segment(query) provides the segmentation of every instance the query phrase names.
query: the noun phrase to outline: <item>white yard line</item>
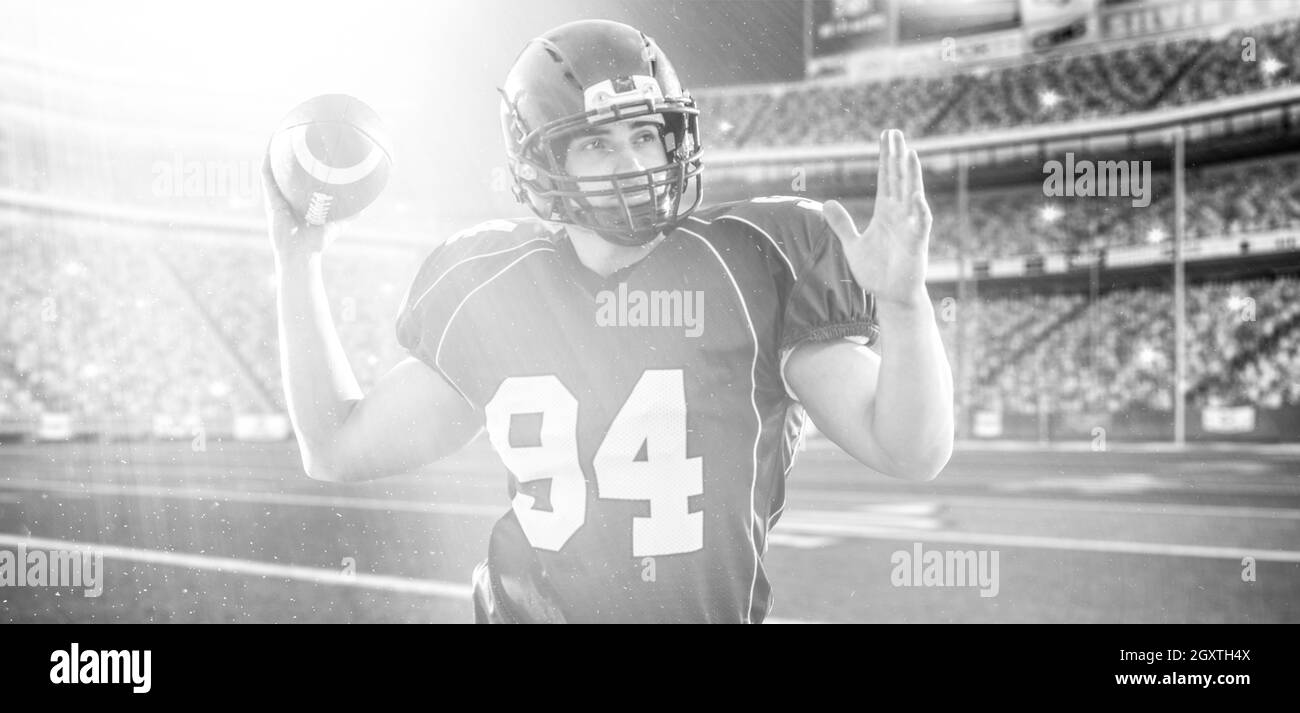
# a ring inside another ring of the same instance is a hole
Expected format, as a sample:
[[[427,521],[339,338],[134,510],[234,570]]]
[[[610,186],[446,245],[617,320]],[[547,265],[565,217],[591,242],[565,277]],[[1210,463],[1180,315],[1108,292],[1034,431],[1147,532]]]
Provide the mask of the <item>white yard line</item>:
[[[1260,549],[1244,547],[1226,547],[1146,542],[1053,537],[1004,533],[987,533],[952,531],[928,531],[885,528],[871,525],[853,525],[846,522],[821,522],[805,513],[794,517],[787,516],[777,527],[800,533],[894,541],[942,542],[1003,547],[1151,555],[1238,560],[1248,556],[1263,561],[1300,563],[1300,551]]]
[[[443,504],[383,498],[323,495],[300,493],[277,493],[261,491],[242,491],[213,488],[157,486],[153,485],[124,485],[109,483],[61,482],[13,479],[0,481],[0,489],[11,488],[20,490],[131,497],[151,497],[302,506],[450,515],[500,517],[510,508],[504,501],[501,505]]]
[[[1232,517],[1237,518],[1300,519],[1300,509],[1269,508],[1242,506],[1210,506],[1131,502],[989,496],[968,496],[928,493],[922,497],[928,502],[969,507],[1001,510],[1012,509],[1100,512],[1120,514],[1162,515],[1192,517]],[[805,488],[796,490],[792,489],[789,498],[797,500],[823,499],[839,504],[875,505],[913,503],[920,501],[917,494],[890,495],[848,490],[822,490]]]
[[[893,527],[868,513],[838,511],[788,510],[777,527],[782,533],[896,541],[947,542],[1024,548],[1226,559],[1240,559],[1249,555],[1259,561],[1300,562],[1300,551],[1076,538],[1066,538],[1004,533],[984,533]],[[47,481],[0,480],[0,487],[36,491],[190,499],[205,499],[262,504],[273,504],[449,515],[497,517],[505,512],[505,506],[420,503],[383,498],[362,498],[284,493],[257,493],[201,488],[176,488],[96,483],[51,483]],[[1152,505],[1148,513],[1200,516],[1211,506],[1183,507],[1184,512],[1170,512],[1175,506]],[[1231,508],[1240,517],[1257,517],[1268,510],[1248,508]]]
[[[472,595],[471,585],[438,580],[416,579],[364,573],[346,574],[338,570],[205,555],[162,551],[131,547],[22,536],[0,532],[0,546],[22,547],[35,550],[76,550],[102,553],[105,558],[156,565],[181,567],[232,574],[287,579],[325,585],[344,586],[468,601]],[[780,624],[814,623],[794,619],[768,618],[765,623]]]
[[[340,570],[275,563],[235,558],[156,550],[105,544],[80,542],[0,533],[0,546],[16,547],[20,545],[33,550],[78,550],[102,553],[105,558],[149,564],[180,567],[225,573],[286,579],[327,585],[348,586],[402,593],[458,599],[468,599],[473,591],[468,584],[364,573],[346,574]]]
[[[1255,519],[1300,519],[1300,509],[1235,506],[1213,506],[1107,501],[1099,502],[1069,498],[1065,499],[929,494],[883,494],[852,490],[829,490],[801,488],[791,490],[791,499],[824,499],[842,505],[898,505],[900,515],[908,513],[919,503],[926,504],[925,512],[933,512],[933,503],[1002,510],[1013,509],[1075,511],[1192,517],[1221,517]],[[437,514],[499,516],[509,507],[504,501],[500,507],[493,505],[438,504],[385,498],[282,493],[187,486],[183,487],[85,482],[59,479],[0,479],[0,488],[54,492],[225,500],[233,502],[245,502],[385,510]],[[817,508],[804,508],[802,512],[817,512]],[[833,512],[845,512],[841,506]]]

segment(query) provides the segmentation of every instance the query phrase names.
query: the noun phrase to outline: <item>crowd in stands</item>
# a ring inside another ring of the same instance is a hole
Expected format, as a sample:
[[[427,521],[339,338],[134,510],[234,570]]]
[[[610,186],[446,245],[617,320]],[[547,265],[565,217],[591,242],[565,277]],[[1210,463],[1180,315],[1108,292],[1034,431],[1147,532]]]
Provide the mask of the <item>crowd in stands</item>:
[[[136,226],[103,232],[93,222],[30,216],[0,223],[0,420],[57,411],[92,420],[171,416],[223,421],[236,414],[283,411],[272,258],[263,238]],[[901,128],[913,137],[963,134],[1023,125],[1112,116],[1194,103],[1292,84],[1300,77],[1300,20],[1215,36],[1172,39],[1002,67],[858,84],[821,80],[793,86],[700,92],[707,147],[743,148],[873,141],[884,128]],[[1025,293],[935,304],[943,340],[976,405],[1013,413],[1166,410],[1173,408],[1172,297],[1164,286],[1106,291],[1093,303],[1086,294]],[[979,259],[1050,253],[1086,253],[1123,246],[1168,242],[1174,233],[1172,181],[1166,173],[1155,174],[1150,205],[1137,208],[1129,198],[1048,198],[1040,183],[971,189],[968,226],[963,230],[953,193],[932,192],[934,260],[956,257],[964,234],[968,257]],[[1191,405],[1300,406],[1300,278],[1193,284],[1188,291],[1188,380]],[[397,308],[421,260],[414,251],[340,245],[323,264],[332,313],[358,381],[366,389],[404,356],[393,335]],[[1300,153],[1187,167],[1187,229],[1190,240],[1300,227]],[[111,203],[115,185],[165,176],[169,167],[109,155],[71,151],[53,172],[43,142],[0,129],[0,186],[73,200]],[[222,210],[252,211],[253,177],[222,202]],[[148,197],[171,212],[191,209],[185,200],[158,201],[168,190],[149,183]],[[871,218],[871,199],[844,200],[861,227]],[[1252,37],[1257,60],[1243,61],[1241,39]],[[5,146],[30,148],[6,156]]]
[[[86,418],[148,418],[159,414],[220,420],[236,414],[283,411],[270,252],[260,241],[205,235],[95,238],[90,232],[48,222],[0,229],[6,277],[0,284],[6,316],[0,346],[0,418],[62,411]],[[951,363],[971,385],[973,404],[1014,413],[1099,411],[1117,413],[1136,408],[1166,411],[1172,408],[1173,340],[1172,297],[1165,287],[1115,289],[1090,302],[1086,294],[1027,293],[973,299],[968,306],[946,297],[936,300],[936,313]],[[1188,289],[1188,380],[1192,405],[1300,405],[1300,278],[1286,277],[1193,285]],[[327,290],[343,344],[363,389],[403,357],[394,335],[392,320],[420,257],[404,250],[353,250],[326,261]]]
[[[1091,412],[1120,413],[1135,408],[1169,412],[1173,406],[1174,340],[1173,297],[1167,288],[1144,287],[1110,291],[1090,305],[1085,294],[1033,295],[977,299],[970,309],[948,310],[952,321],[944,320],[944,303],[938,304],[941,332],[952,363],[956,366],[964,339],[969,348],[973,403],[985,409],[1031,414],[1042,408],[1055,412]],[[1189,402],[1193,407],[1251,405],[1274,408],[1285,405],[1300,405],[1300,279],[1294,277],[1189,286],[1187,305]]]
[[[971,191],[969,199],[969,226],[966,249],[968,258],[981,259],[1055,253],[1091,254],[1102,248],[1170,242],[1174,233],[1174,199],[1171,182],[1166,174],[1154,174],[1150,206],[1134,207],[1132,197],[1046,197],[1040,184]],[[1300,153],[1222,164],[1189,167],[1187,174],[1187,204],[1186,237],[1189,241],[1300,227]],[[930,259],[947,259],[959,257],[962,229],[955,196],[947,192],[929,196],[934,219]],[[869,199],[841,200],[862,226],[870,219],[874,202]]]
[[[193,294],[196,302],[212,319],[275,402],[282,407],[284,395],[280,371],[273,256],[269,247],[260,241],[177,240],[158,244],[158,253],[174,269]],[[351,246],[339,246],[323,264],[324,277],[339,335],[359,383],[366,389],[401,359],[394,334],[398,305],[419,265],[420,256],[409,251],[378,250],[370,251]]]
[[[220,339],[188,308],[182,291],[141,240],[103,239],[91,231],[43,221],[0,227],[0,251],[4,264],[0,295],[5,317],[0,324],[0,371],[4,376],[0,415],[64,412],[85,418],[147,418],[160,413],[216,418],[254,410],[257,404],[231,364],[220,358]]]
[[[1300,75],[1300,20],[1292,19],[1220,35],[1169,39],[994,68],[977,68],[941,76],[917,76],[856,83],[835,80],[756,88],[735,88],[702,92],[699,97],[708,146],[723,148],[773,147],[874,141],[885,128],[900,128],[913,137],[960,134],[1025,125],[1111,116],[1207,101],[1293,84]],[[1175,234],[1173,182],[1168,173],[1156,173],[1149,206],[1134,206],[1131,197],[1048,197],[1037,183],[998,189],[971,190],[968,230],[962,231],[954,194],[931,192],[935,220],[932,259],[956,258],[964,234],[968,256],[978,259],[1049,253],[1091,253],[1105,247],[1167,242]],[[1300,224],[1300,154],[1253,161],[1187,167],[1187,239],[1192,240],[1295,227]],[[870,197],[844,201],[860,222],[870,219]],[[1243,55],[1247,36],[1254,54]]]
[[[1300,78],[1300,22],[1294,19],[1228,33],[1221,37],[1200,37],[1159,40],[1129,47],[1100,49],[1094,53],[1053,57],[997,68],[958,68],[955,74],[862,82],[826,81],[770,87],[736,88],[698,92],[707,146],[720,149],[871,142],[885,129],[898,128],[915,137],[962,134],[1027,125],[1108,117],[1206,101],[1288,85]],[[1254,60],[1246,60],[1242,39],[1253,39]]]
[[[147,419],[158,416],[228,422],[233,415],[284,411],[280,379],[271,254],[261,241],[218,235],[143,234],[137,237],[96,237],[92,231],[49,222],[0,227],[0,251],[5,279],[0,280],[0,300],[6,317],[0,325],[0,418],[57,411],[85,419]],[[399,359],[393,324],[399,302],[420,258],[412,252],[374,251],[351,256],[346,249],[326,268],[326,280],[341,339],[364,389]]]
[[[1293,330],[1281,337],[1272,351],[1249,362],[1238,375],[1237,392],[1233,392],[1231,387],[1219,398],[1223,403],[1256,404],[1264,407],[1275,408],[1283,405],[1300,403],[1300,379],[1296,378],[1300,371],[1300,334]]]
[[[1214,330],[1216,340],[1210,354],[1201,354],[1209,375],[1205,385],[1206,401],[1226,405],[1255,404],[1273,408],[1286,404],[1300,404],[1300,328],[1300,280],[1285,279],[1273,281],[1261,280],[1248,283],[1220,287],[1219,294],[1233,319],[1225,323],[1226,329]],[[1243,358],[1245,363],[1237,368],[1232,368],[1232,358]],[[1203,330],[1204,317],[1200,315],[1198,329]]]

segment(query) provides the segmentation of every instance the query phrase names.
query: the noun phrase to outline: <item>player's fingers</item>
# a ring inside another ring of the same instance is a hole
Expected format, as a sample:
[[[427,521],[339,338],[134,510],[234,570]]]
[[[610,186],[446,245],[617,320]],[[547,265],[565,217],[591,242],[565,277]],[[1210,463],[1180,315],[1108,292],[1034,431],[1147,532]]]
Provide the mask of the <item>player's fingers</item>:
[[[909,195],[904,184],[904,168],[906,157],[902,131],[892,129],[887,132],[887,141],[889,148],[891,179],[891,197],[897,200],[904,200]]]
[[[835,234],[843,241],[852,240],[859,236],[852,217],[844,207],[837,201],[832,200],[823,204],[823,216]]]
[[[923,191],[917,191],[911,194],[911,208],[922,229],[922,235],[928,238],[933,224],[933,216]]]
[[[891,180],[890,152],[888,138],[888,131],[881,133],[879,141],[877,184],[877,203],[892,197],[894,190]]]
[[[921,164],[916,150],[908,150],[905,167],[905,173],[906,177],[905,186],[906,193],[910,196],[918,192],[924,195],[924,188]]]

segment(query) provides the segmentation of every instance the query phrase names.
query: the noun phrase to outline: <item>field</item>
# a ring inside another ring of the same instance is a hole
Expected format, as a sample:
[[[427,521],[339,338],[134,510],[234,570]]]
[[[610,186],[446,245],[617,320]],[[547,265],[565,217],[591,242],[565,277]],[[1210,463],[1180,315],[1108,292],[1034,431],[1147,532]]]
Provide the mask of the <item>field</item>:
[[[765,558],[775,591],[774,622],[1300,622],[1300,451],[1294,448],[1196,447],[1185,451],[1114,446],[1110,449],[962,448],[938,480],[922,485],[893,481],[864,469],[832,447],[812,446],[792,471],[789,503]],[[294,445],[209,442],[201,452],[183,441],[139,443],[0,444],[0,551],[92,544],[105,554],[104,591],[98,598],[70,588],[0,586],[0,622],[469,622],[469,576],[484,555],[491,524],[508,507],[503,470],[482,441],[419,475],[349,486],[315,483],[302,474]],[[912,552],[917,543],[926,550],[984,551],[999,562],[995,596],[982,596],[980,586],[906,587],[891,584],[894,552]]]

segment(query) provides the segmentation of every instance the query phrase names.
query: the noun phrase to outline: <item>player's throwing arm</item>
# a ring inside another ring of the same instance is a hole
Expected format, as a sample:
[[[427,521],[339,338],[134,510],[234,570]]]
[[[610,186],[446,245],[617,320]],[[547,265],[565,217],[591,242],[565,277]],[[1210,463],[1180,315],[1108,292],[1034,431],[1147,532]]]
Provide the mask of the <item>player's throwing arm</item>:
[[[306,471],[312,478],[334,481],[370,479],[407,471],[452,452],[472,438],[481,423],[467,403],[441,376],[417,359],[408,359],[395,367],[364,397],[346,356],[330,313],[322,275],[322,258],[327,247],[342,228],[336,219],[355,212],[378,195],[375,187],[359,199],[354,192],[366,176],[342,176],[330,172],[327,158],[302,155],[310,141],[276,140],[294,129],[284,126],[272,141],[263,169],[265,207],[276,264],[278,334],[285,396]],[[375,164],[371,170],[386,170],[386,162],[362,159],[359,164],[347,159],[348,166]],[[294,163],[290,169],[274,170],[276,163]],[[309,186],[291,185],[298,180]]]

